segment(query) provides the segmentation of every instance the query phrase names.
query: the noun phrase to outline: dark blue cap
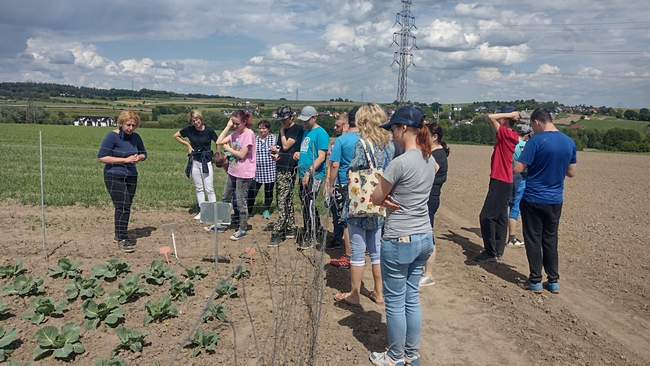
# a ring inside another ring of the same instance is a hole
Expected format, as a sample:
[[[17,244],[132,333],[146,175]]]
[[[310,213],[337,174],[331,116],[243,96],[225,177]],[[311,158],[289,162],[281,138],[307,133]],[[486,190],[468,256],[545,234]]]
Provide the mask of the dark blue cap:
[[[502,106],[500,113],[509,113],[517,111],[515,108],[507,105],[503,107]]]
[[[379,127],[390,130],[390,126],[394,124],[401,124],[417,128],[421,128],[423,124],[422,120],[425,116],[424,112],[420,108],[410,105],[412,106],[404,106],[399,108],[392,116],[389,122]]]

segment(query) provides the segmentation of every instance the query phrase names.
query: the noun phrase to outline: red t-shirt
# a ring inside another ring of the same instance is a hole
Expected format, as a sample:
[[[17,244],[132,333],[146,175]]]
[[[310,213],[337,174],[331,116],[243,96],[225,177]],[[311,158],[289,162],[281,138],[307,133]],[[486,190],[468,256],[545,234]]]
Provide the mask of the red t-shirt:
[[[508,183],[512,183],[513,181],[512,161],[515,147],[519,141],[517,132],[502,125],[497,132],[496,141],[494,147],[494,151],[491,157],[491,172],[490,177],[494,179]]]

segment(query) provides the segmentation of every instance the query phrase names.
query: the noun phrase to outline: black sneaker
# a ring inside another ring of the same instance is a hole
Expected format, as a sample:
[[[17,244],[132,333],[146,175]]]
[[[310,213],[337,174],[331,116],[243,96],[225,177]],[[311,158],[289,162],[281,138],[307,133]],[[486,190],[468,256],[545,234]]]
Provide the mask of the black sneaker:
[[[267,245],[267,247],[278,247],[282,241],[283,241],[281,237],[277,235],[272,235],[271,238],[270,242]]]
[[[474,260],[477,262],[483,263],[488,262],[497,262],[497,257],[490,255],[485,251],[482,251],[478,256],[474,257]]]
[[[344,247],[344,244],[339,240],[331,240],[331,241],[327,243],[325,248],[328,250],[339,249]]]
[[[129,253],[134,252],[134,248],[133,246],[128,239],[126,239],[118,242],[118,245],[120,249],[127,253]]]
[[[291,229],[293,230],[287,230],[285,234],[285,238],[287,239],[291,239],[296,238],[297,234],[297,230],[295,229]]]
[[[298,250],[303,250],[311,247],[312,245],[312,239],[311,235],[305,233],[301,233],[296,237],[296,241],[298,246]]]

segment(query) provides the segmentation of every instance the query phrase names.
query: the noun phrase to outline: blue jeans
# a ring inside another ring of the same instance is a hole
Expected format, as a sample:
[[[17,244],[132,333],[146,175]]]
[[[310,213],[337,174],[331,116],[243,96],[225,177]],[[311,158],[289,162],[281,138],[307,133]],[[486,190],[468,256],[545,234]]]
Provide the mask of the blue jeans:
[[[419,282],[426,262],[433,251],[433,241],[432,232],[423,234],[415,234],[410,236],[410,242],[401,242],[396,238],[385,238],[381,240],[381,269],[383,289],[385,300],[389,347],[388,354],[392,360],[402,360],[405,354],[410,357],[418,356],[422,326],[422,316],[419,297]]]

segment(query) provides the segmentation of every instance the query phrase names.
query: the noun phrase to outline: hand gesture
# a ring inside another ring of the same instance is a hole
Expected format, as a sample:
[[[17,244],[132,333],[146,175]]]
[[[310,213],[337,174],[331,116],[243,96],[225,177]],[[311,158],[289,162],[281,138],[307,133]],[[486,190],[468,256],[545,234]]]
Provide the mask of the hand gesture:
[[[140,159],[138,154],[134,154],[134,155],[129,156],[124,159],[126,159],[125,162],[126,163],[134,164],[138,162]]]
[[[397,211],[400,207],[397,203],[395,203],[390,195],[387,195],[383,202],[382,201],[382,206],[383,206],[390,211],[393,212]]]

